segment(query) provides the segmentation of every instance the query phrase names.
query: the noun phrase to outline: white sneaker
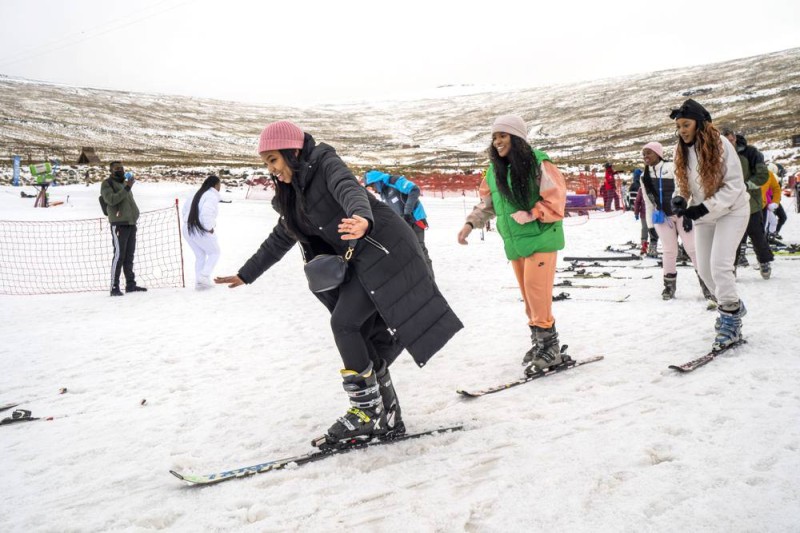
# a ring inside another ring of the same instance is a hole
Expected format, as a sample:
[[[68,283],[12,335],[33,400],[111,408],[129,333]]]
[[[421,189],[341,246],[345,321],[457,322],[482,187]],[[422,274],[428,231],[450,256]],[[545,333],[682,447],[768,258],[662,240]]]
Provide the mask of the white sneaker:
[[[198,290],[206,290],[214,288],[214,283],[208,278],[199,278],[196,280],[195,289]]]

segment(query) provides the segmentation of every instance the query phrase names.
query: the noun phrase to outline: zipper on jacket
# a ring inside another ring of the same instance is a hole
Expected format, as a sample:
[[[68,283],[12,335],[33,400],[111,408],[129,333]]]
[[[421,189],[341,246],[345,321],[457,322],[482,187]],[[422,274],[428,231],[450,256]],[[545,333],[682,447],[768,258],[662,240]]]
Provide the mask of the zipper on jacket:
[[[389,250],[385,248],[382,244],[368,236],[365,236],[364,239],[369,243],[381,250],[387,255],[389,255]]]

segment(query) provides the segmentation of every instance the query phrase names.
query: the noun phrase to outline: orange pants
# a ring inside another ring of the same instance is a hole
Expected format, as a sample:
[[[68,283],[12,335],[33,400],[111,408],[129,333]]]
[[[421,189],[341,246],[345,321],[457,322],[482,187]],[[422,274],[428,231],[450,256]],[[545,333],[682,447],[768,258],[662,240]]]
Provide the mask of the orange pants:
[[[552,294],[555,274],[556,270],[557,252],[539,252],[529,256],[511,261],[512,266],[518,282],[526,308],[529,326],[536,326],[549,329],[554,323],[554,318],[552,314]]]

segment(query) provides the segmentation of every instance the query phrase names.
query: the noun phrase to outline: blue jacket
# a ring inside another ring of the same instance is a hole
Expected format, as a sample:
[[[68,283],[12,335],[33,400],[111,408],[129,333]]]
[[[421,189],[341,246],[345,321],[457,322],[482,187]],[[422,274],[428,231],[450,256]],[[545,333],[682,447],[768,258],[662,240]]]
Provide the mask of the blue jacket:
[[[401,217],[409,214],[413,215],[415,221],[422,221],[426,223],[426,213],[420,201],[419,203],[420,189],[416,184],[402,176],[394,176],[375,170],[370,170],[365,175],[365,185],[374,185],[382,200],[387,204]]]

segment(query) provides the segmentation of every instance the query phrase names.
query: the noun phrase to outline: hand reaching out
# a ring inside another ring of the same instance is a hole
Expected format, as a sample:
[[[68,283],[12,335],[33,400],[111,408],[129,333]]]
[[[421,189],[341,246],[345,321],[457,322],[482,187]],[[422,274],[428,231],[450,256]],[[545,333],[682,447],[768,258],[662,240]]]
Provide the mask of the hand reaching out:
[[[220,284],[228,284],[228,288],[234,288],[240,286],[244,284],[244,281],[237,275],[232,276],[219,276],[214,278],[215,283]]]
[[[534,216],[528,211],[524,211],[520,210],[512,214],[511,217],[519,224],[524,224],[529,223],[535,220]]]

